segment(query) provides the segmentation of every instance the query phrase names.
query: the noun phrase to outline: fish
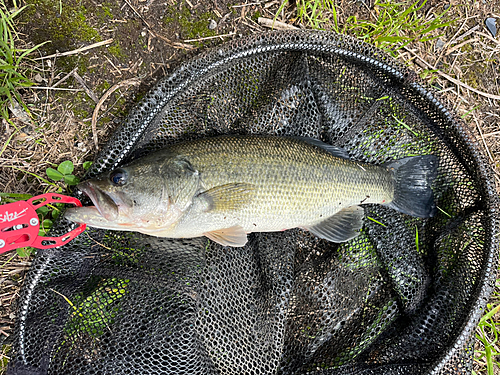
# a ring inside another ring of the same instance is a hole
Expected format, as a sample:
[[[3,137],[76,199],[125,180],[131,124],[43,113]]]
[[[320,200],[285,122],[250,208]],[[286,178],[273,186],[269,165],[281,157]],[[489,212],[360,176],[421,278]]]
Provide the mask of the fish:
[[[247,243],[247,234],[254,232],[274,232],[297,228],[302,228],[323,239],[338,243],[348,241],[359,235],[364,221],[364,204],[380,204],[414,217],[427,218],[434,216],[436,208],[432,186],[437,174],[438,158],[433,155],[412,156],[377,165],[351,160],[347,151],[312,138],[257,135],[225,135],[177,143],[132,161],[100,176],[80,183],[77,188],[89,197],[94,206],[69,208],[64,215],[68,220],[97,228],[124,231],[135,231],[154,236],[172,238],[192,238],[204,236],[224,246],[241,247]]]

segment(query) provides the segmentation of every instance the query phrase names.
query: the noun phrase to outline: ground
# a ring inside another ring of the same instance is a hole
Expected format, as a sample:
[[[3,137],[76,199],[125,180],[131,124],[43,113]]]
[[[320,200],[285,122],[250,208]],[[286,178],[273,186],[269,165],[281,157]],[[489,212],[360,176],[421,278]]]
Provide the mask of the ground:
[[[48,181],[45,170],[67,160],[71,160],[75,167],[74,174],[80,177],[84,174],[83,162],[94,160],[95,153],[132,107],[158,79],[172,72],[179,64],[203,50],[235,38],[269,30],[258,22],[259,17],[272,19],[277,13],[282,1],[274,0],[243,3],[235,0],[65,0],[24,0],[29,6],[19,20],[20,42],[31,46],[48,41],[33,57],[31,78],[36,84],[35,88],[23,91],[22,95],[34,117],[34,121],[20,122],[22,112],[12,112],[13,125],[5,121],[1,124],[0,191],[35,195],[48,191],[55,191],[63,184]],[[445,2],[429,0],[419,13],[428,20],[449,6],[447,17],[453,21],[450,26],[434,31],[434,35],[444,33],[439,39],[423,42],[417,40],[397,52],[398,58],[420,74],[422,78],[439,89],[454,105],[453,110],[461,116],[475,134],[488,157],[497,182],[500,187],[500,170],[499,41],[490,34],[483,21],[488,17],[500,17],[500,0],[460,2],[456,0]],[[21,257],[14,252],[0,256],[0,337],[8,342],[15,318],[15,301],[31,258]],[[358,19],[376,19],[381,9],[374,6],[374,0],[336,0],[340,26],[345,24],[349,16],[355,15]],[[301,28],[312,26],[305,21],[298,19],[294,3],[290,2],[277,17],[278,21]],[[325,13],[326,22],[319,25],[326,29],[333,27],[331,14]],[[98,115],[96,124],[92,127],[92,115]],[[493,297],[492,304],[498,304],[497,297]],[[65,57],[55,55],[69,52]],[[478,374],[482,367],[476,363]]]

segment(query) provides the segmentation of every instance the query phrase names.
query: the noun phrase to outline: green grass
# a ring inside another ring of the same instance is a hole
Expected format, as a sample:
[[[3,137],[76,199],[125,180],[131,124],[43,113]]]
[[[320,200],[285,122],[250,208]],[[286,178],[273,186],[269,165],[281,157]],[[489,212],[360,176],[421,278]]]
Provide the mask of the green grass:
[[[373,8],[372,17],[377,19],[358,19],[355,15],[349,16],[342,27],[339,23],[338,11],[334,0],[296,0],[296,7],[297,19],[306,26],[318,29],[328,25],[331,29],[339,33],[349,34],[376,46],[397,57],[397,51],[414,41],[426,42],[438,38],[433,31],[449,26],[452,22],[446,18],[447,10],[428,18],[420,11],[427,1],[403,0],[399,2],[376,0]],[[290,1],[284,0],[275,17],[275,20]]]
[[[354,16],[350,16],[347,20],[342,31],[354,35],[359,38],[382,49],[396,57],[396,52],[413,41],[426,42],[437,38],[441,35],[433,35],[433,31],[449,26],[452,22],[446,19],[446,11],[441,12],[430,19],[426,19],[425,15],[418,12],[420,11],[427,1],[416,1],[388,2],[376,0],[374,7],[378,15],[376,20],[359,20]]]
[[[28,114],[30,114],[29,110],[22,100],[19,90],[33,85],[32,81],[26,77],[26,72],[30,70],[25,65],[28,55],[41,46],[41,44],[29,49],[21,49],[16,47],[16,42],[18,39],[14,20],[26,7],[17,8],[16,0],[14,3],[14,11],[10,11],[7,7],[4,0],[0,0],[0,114],[4,119],[9,120],[8,106],[16,101],[20,103]]]
[[[335,15],[334,19],[336,24],[337,16],[336,18],[336,9],[333,0],[315,0],[311,1],[307,0],[296,0],[296,6],[297,18],[302,23],[316,29],[321,29],[321,26],[329,21],[328,13],[332,13]],[[289,3],[289,0],[284,0],[275,16],[274,20],[276,20],[279,15]],[[338,32],[338,28],[334,29]]]
[[[499,337],[500,333],[500,320],[498,314],[500,310],[500,293],[496,290],[492,298],[495,304],[487,304],[487,306],[484,314],[480,321],[476,331],[476,340],[481,343],[482,348],[476,349],[474,359],[478,365],[483,368],[485,367],[488,375],[494,375],[494,367],[500,367],[498,360],[500,353]],[[500,280],[496,280],[496,286],[500,286]],[[479,373],[473,372],[474,375]]]

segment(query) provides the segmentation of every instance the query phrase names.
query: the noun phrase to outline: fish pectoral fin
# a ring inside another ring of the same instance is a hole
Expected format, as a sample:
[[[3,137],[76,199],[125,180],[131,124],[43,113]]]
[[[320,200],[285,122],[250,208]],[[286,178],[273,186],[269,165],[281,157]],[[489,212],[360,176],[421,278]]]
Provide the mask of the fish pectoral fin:
[[[209,232],[203,233],[203,235],[216,242],[223,246],[242,247],[247,243],[247,235],[241,226],[234,226],[232,227],[226,228]]]
[[[364,210],[359,206],[351,206],[340,211],[336,214],[313,226],[307,227],[303,227],[312,233],[317,236],[332,242],[344,242],[356,237],[360,234],[359,230],[363,226]]]
[[[207,207],[206,211],[226,211],[238,209],[248,204],[252,199],[255,188],[254,184],[244,183],[232,183],[228,184],[217,186],[202,193],[199,196],[207,202]]]

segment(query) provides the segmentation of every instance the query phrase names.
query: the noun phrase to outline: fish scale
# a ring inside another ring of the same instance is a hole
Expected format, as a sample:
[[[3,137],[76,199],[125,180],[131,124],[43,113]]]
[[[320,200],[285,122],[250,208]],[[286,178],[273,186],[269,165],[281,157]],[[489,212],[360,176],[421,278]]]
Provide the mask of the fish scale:
[[[390,174],[383,168],[366,165],[362,169],[355,163],[333,156],[320,148],[303,141],[290,138],[243,136],[238,137],[223,137],[203,139],[170,147],[169,152],[184,156],[196,170],[200,171],[202,183],[206,190],[230,183],[247,183],[256,187],[251,203],[234,212],[219,213],[215,212],[201,213],[195,212],[186,216],[184,222],[194,221],[194,217],[207,223],[205,230],[212,225],[235,225],[239,224],[248,232],[257,227],[264,231],[276,231],[307,224],[315,223],[335,214],[343,208],[362,201],[368,194],[371,198],[367,203],[378,203],[385,199],[389,199],[393,188]],[[188,229],[180,225],[178,235],[191,236]],[[230,168],[225,161],[231,160]],[[229,221],[228,216],[236,219]],[[374,172],[377,175],[370,178]]]
[[[128,177],[124,186],[115,186],[109,181],[115,172],[84,184],[83,188],[96,203],[97,210],[74,209],[68,210],[67,217],[72,220],[110,229],[135,230],[153,235],[175,238],[190,238],[204,235],[222,244],[241,247],[246,241],[246,233],[278,231],[299,227],[309,230],[319,236],[337,242],[347,240],[357,235],[362,225],[363,211],[358,205],[372,203],[386,204],[407,213],[409,206],[420,204],[409,202],[419,192],[423,192],[421,205],[433,206],[432,191],[429,184],[435,171],[435,158],[417,157],[404,159],[393,165],[379,166],[348,160],[344,151],[312,139],[285,137],[236,135],[207,138],[176,144],[124,166],[117,171]],[[94,214],[98,211],[106,214],[107,223]],[[433,208],[426,207],[423,213],[416,216],[429,215]],[[403,204],[392,202],[396,194]],[[86,213],[86,217],[78,216],[77,210]],[[413,182],[408,187],[406,180]],[[133,205],[123,203],[133,201]]]

